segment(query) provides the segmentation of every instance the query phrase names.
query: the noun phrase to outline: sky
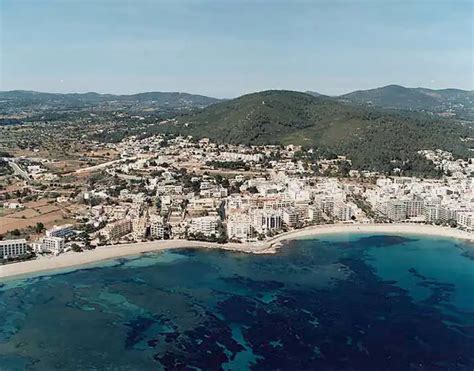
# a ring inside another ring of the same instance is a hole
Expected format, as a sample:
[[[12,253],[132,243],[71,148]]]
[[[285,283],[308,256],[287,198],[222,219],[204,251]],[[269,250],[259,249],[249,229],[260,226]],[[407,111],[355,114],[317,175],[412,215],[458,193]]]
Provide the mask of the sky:
[[[285,0],[166,0],[0,0],[0,90],[20,89],[63,93],[96,91],[102,93],[126,94],[149,91],[182,91],[224,98],[230,98],[251,92],[270,89],[309,90],[331,95],[392,84],[414,87],[474,89],[474,1],[450,0],[412,0],[408,1],[371,0],[322,1]]]

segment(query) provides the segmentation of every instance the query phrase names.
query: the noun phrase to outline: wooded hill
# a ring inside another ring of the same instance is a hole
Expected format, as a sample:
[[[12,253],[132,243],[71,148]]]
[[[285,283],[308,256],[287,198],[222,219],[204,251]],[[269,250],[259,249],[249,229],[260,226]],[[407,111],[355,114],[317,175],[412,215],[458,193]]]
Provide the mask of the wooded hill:
[[[176,124],[166,127],[167,131],[199,137],[207,137],[217,142],[239,144],[297,144],[318,149],[321,154],[327,155],[335,154],[346,155],[354,162],[354,168],[389,172],[395,168],[402,168],[406,174],[415,173],[430,173],[433,169],[432,165],[416,153],[423,149],[441,149],[449,151],[458,157],[469,157],[469,147],[472,143],[465,138],[474,138],[473,128],[469,125],[438,118],[430,114],[406,112],[390,112],[369,107],[345,104],[331,98],[314,96],[304,93],[289,91],[263,91],[214,104],[196,113],[178,116]]]

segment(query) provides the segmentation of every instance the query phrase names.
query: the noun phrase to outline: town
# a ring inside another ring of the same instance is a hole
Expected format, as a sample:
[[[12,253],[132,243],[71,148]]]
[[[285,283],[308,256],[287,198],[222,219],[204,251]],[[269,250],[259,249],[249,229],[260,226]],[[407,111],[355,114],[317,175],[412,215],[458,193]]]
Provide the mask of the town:
[[[153,370],[292,371],[441,370],[474,371],[474,0],[390,1],[265,0],[255,1],[182,0],[0,1],[0,217],[0,370]]]
[[[1,161],[5,183],[0,192],[0,233],[4,236],[0,243],[0,254],[4,263],[56,255],[66,252],[72,254],[105,246],[166,239],[254,245],[283,233],[307,227],[326,224],[418,223],[442,225],[472,233],[474,224],[474,165],[472,160],[454,160],[450,153],[440,151],[419,151],[445,175],[436,179],[383,175],[376,172],[351,169],[351,159],[344,156],[315,160],[314,152],[295,145],[246,146],[214,143],[208,139],[158,134],[142,138],[130,136],[117,143],[89,142],[91,152],[106,154],[104,161],[58,174],[56,160],[48,158],[5,155]]]

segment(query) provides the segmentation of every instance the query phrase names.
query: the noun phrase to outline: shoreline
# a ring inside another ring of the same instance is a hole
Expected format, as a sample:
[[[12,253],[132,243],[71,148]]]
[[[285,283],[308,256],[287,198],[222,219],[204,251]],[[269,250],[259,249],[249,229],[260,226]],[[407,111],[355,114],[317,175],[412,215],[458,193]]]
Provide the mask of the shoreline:
[[[73,268],[79,269],[95,263],[130,256],[136,256],[141,254],[175,249],[192,248],[197,248],[227,250],[236,252],[251,253],[260,253],[269,247],[263,242],[259,245],[253,245],[232,243],[222,244],[201,241],[179,240],[158,240],[154,241],[140,242],[127,244],[105,245],[92,250],[88,250],[76,253],[72,252],[63,253],[58,256],[48,256],[37,259],[7,264],[5,265],[0,265],[0,284],[2,279],[33,275]]]
[[[198,241],[178,240],[164,240],[116,245],[109,245],[78,253],[69,252],[58,256],[45,257],[33,260],[8,264],[0,266],[0,280],[3,279],[52,272],[59,270],[79,268],[93,263],[146,253],[173,249],[188,248],[195,248],[216,249],[255,254],[269,254],[276,253],[287,241],[332,234],[359,233],[373,233],[434,236],[459,239],[474,242],[474,234],[457,229],[446,227],[418,224],[334,224],[332,225],[318,225],[283,233],[256,244],[234,243],[222,244]]]
[[[276,250],[282,246],[286,241],[302,239],[316,236],[332,234],[357,233],[373,233],[392,234],[415,235],[422,235],[426,236],[450,238],[458,239],[470,242],[474,242],[474,233],[463,231],[459,229],[441,226],[410,223],[397,223],[395,224],[387,223],[381,224],[334,224],[318,225],[304,228],[280,234],[266,241],[270,245],[268,249]]]

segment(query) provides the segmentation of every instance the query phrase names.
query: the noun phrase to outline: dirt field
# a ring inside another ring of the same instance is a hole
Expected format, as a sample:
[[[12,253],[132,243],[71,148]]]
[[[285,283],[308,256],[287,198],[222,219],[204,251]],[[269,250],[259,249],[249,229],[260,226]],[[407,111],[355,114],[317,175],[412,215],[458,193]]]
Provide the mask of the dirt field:
[[[16,212],[10,213],[9,212],[8,217],[19,219],[17,218],[27,218],[27,219],[42,215],[41,214],[41,213],[33,209],[26,209]]]
[[[73,172],[78,169],[81,168],[88,166],[86,161],[70,160],[66,160],[62,161],[59,161],[51,163],[48,164],[48,168],[49,168],[55,173],[68,173]]]
[[[7,185],[4,189],[0,190],[0,194],[3,193],[11,193],[24,188],[24,182],[22,181],[16,181],[14,182],[16,183]]]
[[[25,209],[17,212],[10,213],[4,216],[0,216],[0,234],[4,234],[15,229],[21,230],[30,227],[35,227],[38,222],[43,223],[46,228],[52,227],[54,225],[58,225],[71,223],[71,220],[67,218],[67,214],[59,204],[48,204],[47,200],[41,200],[39,201],[35,201],[25,204]]]

